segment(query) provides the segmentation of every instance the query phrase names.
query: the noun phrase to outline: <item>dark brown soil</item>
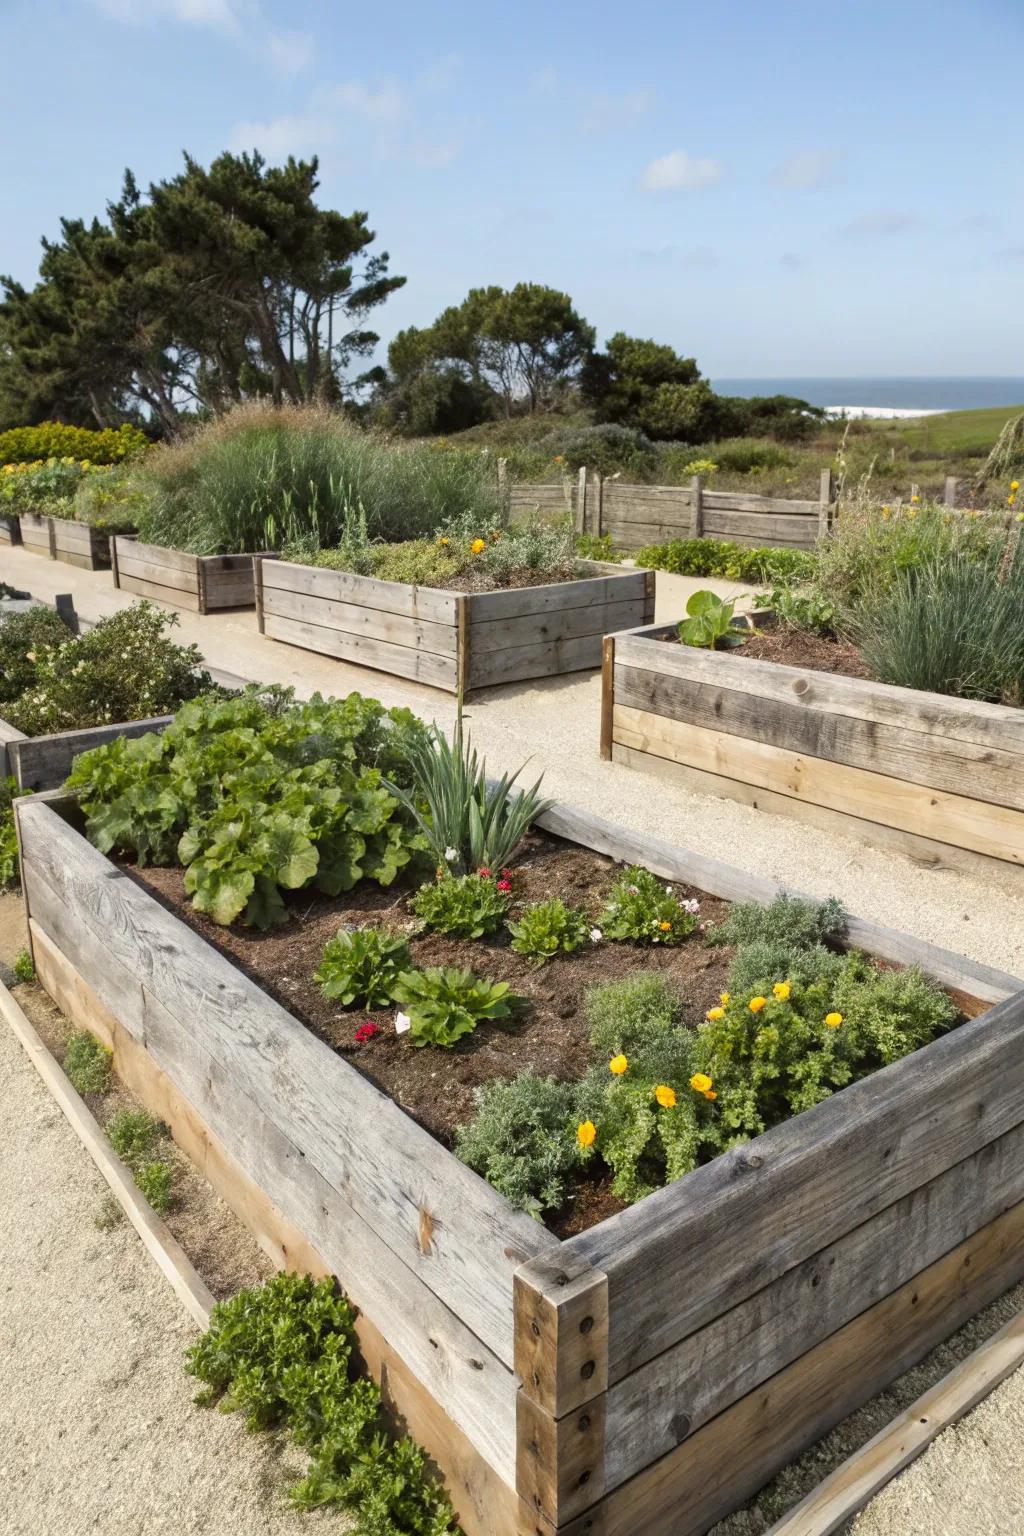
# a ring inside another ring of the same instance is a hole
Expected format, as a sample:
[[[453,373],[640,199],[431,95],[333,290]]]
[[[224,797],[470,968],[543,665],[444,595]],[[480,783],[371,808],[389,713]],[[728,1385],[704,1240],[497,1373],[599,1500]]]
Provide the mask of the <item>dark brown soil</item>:
[[[730,654],[859,678],[869,678],[870,674],[855,646],[848,641],[824,637],[812,632],[779,626],[775,628],[759,629],[741,646],[734,649]]]
[[[663,973],[680,992],[685,1019],[698,1022],[723,988],[732,950],[707,947],[699,930],[674,949],[605,942],[538,966],[510,950],[507,936],[472,942],[413,932],[417,921],[407,907],[413,888],[384,890],[368,883],[339,898],[304,895],[290,903],[290,922],[268,932],[218,926],[192,908],[180,869],[126,867],[126,871],[236,964],[291,1013],[347,1059],[440,1141],[451,1147],[456,1128],[473,1117],[475,1089],[493,1079],[510,1079],[526,1068],[564,1080],[583,1077],[591,1058],[582,1004],[584,991],[593,983],[616,979],[640,969]],[[394,1031],[395,1009],[379,1012],[345,1010],[325,999],[313,978],[325,944],[342,926],[378,921],[408,932],[415,966],[458,965],[493,981],[506,980],[528,1003],[511,1024],[484,1024],[453,1048],[416,1047]],[[618,868],[609,859],[542,834],[531,834],[513,871],[513,917],[518,904],[558,896],[596,919]],[[562,1236],[582,1230],[622,1207],[604,1181],[584,1178],[553,1228]],[[678,884],[678,894],[701,900],[701,923],[722,920],[728,904]],[[355,1030],[369,1020],[380,1032],[363,1044],[354,1042]]]

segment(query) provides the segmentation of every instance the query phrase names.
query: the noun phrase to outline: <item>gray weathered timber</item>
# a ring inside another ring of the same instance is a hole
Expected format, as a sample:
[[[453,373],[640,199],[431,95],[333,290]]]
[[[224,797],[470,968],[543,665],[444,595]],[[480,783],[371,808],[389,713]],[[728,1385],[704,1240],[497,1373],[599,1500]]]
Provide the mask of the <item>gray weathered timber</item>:
[[[28,738],[0,719],[0,746],[5,742],[9,770],[23,790],[35,791],[56,788],[67,778],[74,758],[78,754],[121,737],[132,738],[165,728],[174,717],[169,715],[75,730]]]
[[[115,586],[146,598],[203,613],[221,609],[254,606],[256,600],[254,571],[256,562],[271,558],[263,555],[237,554],[202,556],[141,542],[135,536],[119,535],[112,540],[112,568]]]
[[[0,518],[0,544],[17,545],[21,543],[21,531],[18,516],[3,514]]]
[[[44,887],[87,923],[115,963],[137,979],[139,1004],[150,996],[190,1030],[202,1019],[202,1041],[212,1068],[240,1076],[262,1113],[414,1273],[508,1366],[512,1359],[511,1284],[517,1264],[557,1244],[540,1226],[518,1213],[361,1076],[139,886],[96,851],[47,805],[27,802],[19,818],[27,854],[25,886],[30,910],[38,916],[35,893]],[[106,976],[86,976],[102,1001],[108,1001]],[[133,1034],[146,1026],[139,1016],[121,1020]]]
[[[21,732],[0,717],[0,780],[12,775],[10,748],[14,745],[29,739]]]
[[[825,508],[817,501],[767,497],[740,491],[706,490],[699,476],[685,486],[653,486],[608,479],[601,482],[599,507],[600,527],[591,511],[591,502],[597,500],[588,493],[585,517],[587,531],[608,533],[617,547],[632,551],[648,544],[705,536],[747,544],[813,549],[822,530],[828,527],[831,502]]]
[[[110,566],[110,541],[108,535],[87,524],[64,518],[52,518],[54,559],[81,569],[96,570]]]
[[[21,514],[18,520],[22,544],[31,553],[51,559],[55,558],[54,551],[53,519],[39,514]]]

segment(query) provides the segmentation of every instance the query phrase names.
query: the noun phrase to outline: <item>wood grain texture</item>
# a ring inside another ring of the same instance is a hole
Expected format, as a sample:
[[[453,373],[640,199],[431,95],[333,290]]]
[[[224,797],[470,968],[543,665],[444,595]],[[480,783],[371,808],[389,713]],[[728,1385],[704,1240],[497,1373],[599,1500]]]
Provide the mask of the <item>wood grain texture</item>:
[[[752,1495],[779,1469],[849,1413],[921,1359],[928,1350],[1024,1276],[1024,1206],[1017,1205],[750,1394],[559,1531],[558,1536],[699,1536]]]
[[[170,715],[34,737],[8,738],[7,753],[11,772],[21,788],[34,791],[57,788],[67,777],[74,759],[78,754],[121,737],[132,738],[165,728],[174,717]],[[0,721],[0,742],[3,738],[4,722]]]
[[[613,711],[614,740],[639,752],[648,752],[796,799],[827,806],[841,806],[851,814],[939,841],[953,843],[1016,865],[1024,864],[1024,821],[1018,811],[912,783],[894,777],[847,766],[736,735],[692,725],[616,704]]]
[[[113,1051],[116,1074],[153,1115],[167,1123],[177,1144],[255,1237],[276,1267],[317,1275],[337,1273],[295,1225],[280,1213],[141,1045],[126,1032],[114,1015],[105,1010],[68,960],[36,924],[33,947],[42,984],[69,1018],[96,1035]],[[405,1428],[440,1466],[466,1536],[520,1536],[520,1504],[508,1482],[487,1462],[416,1374],[409,1360],[388,1341],[374,1317],[357,1303],[355,1326],[363,1363],[383,1388],[385,1400],[401,1428]],[[372,1289],[372,1271],[363,1270],[356,1284]],[[430,1360],[436,1361],[438,1344],[425,1338]],[[339,1281],[353,1302],[355,1297],[338,1275]]]
[[[120,589],[150,600],[181,608],[188,611],[201,612],[201,606],[197,580],[197,589],[193,591],[180,586],[176,587],[150,581],[119,570],[118,585]]]
[[[456,594],[412,584],[383,581],[349,572],[335,571],[280,560],[266,563],[263,573],[264,588],[268,593],[272,589],[369,607],[379,611],[455,626]]]
[[[600,625],[591,633],[562,640],[519,645],[480,656],[471,654],[468,686],[473,689],[504,684],[536,677],[553,676],[572,671],[596,669],[600,666],[603,631]]]
[[[187,575],[194,571],[198,557],[194,554],[183,552],[167,547],[143,542],[133,535],[116,535],[119,560],[136,560],[157,566],[168,567]]]
[[[601,759],[609,762],[612,758],[613,744],[612,713],[614,698],[615,652],[615,635],[608,635],[603,638],[602,651],[602,686],[599,747]]]
[[[320,653],[453,691],[456,686],[456,658],[388,642],[270,613],[264,606],[264,632],[268,637]]]
[[[578,1255],[569,1254],[563,1244],[557,1252],[544,1254],[517,1269],[514,1281],[515,1345],[514,1363],[527,1395],[548,1413],[557,1418],[605,1391],[608,1381],[608,1286],[606,1276]]]
[[[22,544],[31,553],[54,559],[54,537],[51,517],[34,514],[20,514],[19,523]]]
[[[476,616],[478,611],[471,596],[469,605],[472,648],[475,655],[485,655],[510,649],[596,634],[601,636],[643,621],[646,603],[646,589],[642,580],[634,592],[619,601],[568,603],[562,608],[548,609],[540,613],[527,613],[519,617],[485,620]]]
[[[201,1017],[209,1078],[241,1083],[265,1120],[297,1151],[304,1167],[315,1171],[361,1219],[508,1366],[512,1361],[511,1293],[513,1272],[527,1259],[558,1246],[556,1240],[529,1218],[511,1211],[503,1199],[227,961],[69,828],[49,805],[28,803],[19,818],[26,855],[26,886],[36,915],[34,890],[76,912],[101,944],[109,968],[137,979],[137,992],[112,1000],[106,974],[85,975],[103,1001],[118,1004],[125,1027],[152,1031],[145,1015],[153,1004],[179,1022],[187,1037]],[[420,1212],[431,1214],[434,1238],[426,1254],[420,1248]],[[266,1149],[263,1137],[252,1155]]]
[[[318,626],[444,655],[455,655],[457,648],[457,634],[454,624],[436,622],[373,607],[290,591],[265,584],[263,591],[263,610],[265,615],[301,620]]]

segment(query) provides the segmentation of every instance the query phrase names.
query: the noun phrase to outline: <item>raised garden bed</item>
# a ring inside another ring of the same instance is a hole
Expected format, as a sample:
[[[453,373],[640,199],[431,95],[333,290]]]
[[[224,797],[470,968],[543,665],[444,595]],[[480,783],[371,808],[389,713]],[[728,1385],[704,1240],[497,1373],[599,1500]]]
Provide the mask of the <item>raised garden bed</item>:
[[[455,692],[600,666],[602,636],[613,629],[652,620],[654,611],[654,572],[628,570],[603,562],[580,562],[584,579],[501,591],[464,593],[384,581],[347,572],[278,561],[261,565],[256,586],[259,630],[272,638]]]
[[[0,779],[9,775],[15,778],[20,789],[35,792],[57,788],[67,777],[74,759],[80,753],[120,737],[131,738],[164,728],[174,716],[159,716],[128,722],[115,723],[31,737],[26,735],[0,717]]]
[[[108,568],[111,563],[111,543],[109,535],[88,524],[69,519],[36,514],[23,514],[18,518],[21,540],[28,551],[83,569],[94,570]]]
[[[398,1405],[444,1470],[468,1536],[696,1536],[753,1493],[774,1471],[1024,1273],[1024,1003],[1016,980],[864,921],[850,920],[848,940],[892,963],[919,963],[954,994],[969,1023],[565,1242],[521,1214],[127,871],[97,852],[75,829],[76,807],[67,797],[25,798],[17,806],[34,961],[43,984],[73,1021],[111,1043],[137,1094],[165,1119],[277,1262],[331,1270],[361,1310]],[[547,832],[725,900],[772,899],[769,882],[559,807],[539,819]]]
[[[254,568],[258,570],[265,556],[242,554],[201,556],[141,542],[133,535],[119,535],[111,540],[112,566],[115,586],[144,597],[203,614],[220,609],[252,607],[255,601]]]
[[[21,543],[21,533],[19,516],[11,514],[2,514],[0,518],[0,544],[17,545]]]
[[[985,873],[1024,865],[1024,712],[1018,709],[901,688],[822,666],[856,670],[856,655],[832,644],[833,654],[819,655],[825,642],[812,643],[805,664],[787,665],[735,651],[712,651],[678,644],[675,625],[660,625],[608,637],[604,646],[601,755],[701,791],[721,795],[906,853],[924,864]],[[771,639],[757,645],[771,652]]]

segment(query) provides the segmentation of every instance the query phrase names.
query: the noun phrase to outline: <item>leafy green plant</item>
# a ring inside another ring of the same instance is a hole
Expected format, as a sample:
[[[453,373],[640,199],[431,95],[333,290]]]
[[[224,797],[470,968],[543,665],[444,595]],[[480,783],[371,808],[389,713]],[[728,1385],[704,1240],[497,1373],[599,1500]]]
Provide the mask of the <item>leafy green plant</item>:
[[[813,578],[816,568],[815,556],[802,551],[783,548],[748,548],[728,541],[708,538],[674,540],[640,549],[633,555],[637,564],[681,575],[718,577],[757,584],[807,582]]]
[[[248,689],[230,698],[205,697],[185,705],[165,732],[106,744],[76,759],[67,785],[78,793],[90,840],[104,852],[125,851],[141,861],[180,862],[186,869],[186,886],[197,909],[226,924],[236,918],[263,928],[286,918],[281,890],[311,887],[335,896],[365,877],[389,886],[424,843],[401,813],[398,798],[384,787],[382,770],[407,782],[409,752],[425,738],[422,725],[406,710],[389,710],[355,693],[342,700],[312,699],[297,705],[287,689]]]
[[[96,430],[51,421],[32,426],[12,428],[0,433],[0,465],[35,462],[41,460],[70,458],[94,464],[116,464],[140,453],[149,446],[149,440],[139,428],[126,424],[119,427]]]
[[[700,648],[725,649],[740,646],[749,635],[749,631],[734,620],[735,602],[722,599],[708,589],[691,594],[686,605],[687,618],[678,625],[679,638],[683,644]]]
[[[128,468],[110,470],[101,474],[90,474],[80,484],[75,494],[74,513],[76,519],[111,534],[135,531],[145,499],[137,479]]]
[[[576,534],[576,552],[579,558],[614,563],[620,563],[624,557],[623,552],[614,548],[610,534],[596,534],[585,532]]]
[[[285,1428],[311,1459],[306,1476],[290,1490],[293,1503],[305,1508],[336,1504],[351,1512],[359,1536],[457,1536],[455,1518],[442,1489],[429,1474],[424,1453],[408,1438],[394,1440],[389,1433],[380,1390],[372,1380],[355,1372],[356,1343],[352,1311],[332,1280],[281,1273],[260,1286],[244,1290],[213,1308],[209,1331],[187,1352],[186,1370],[205,1384],[196,1401],[243,1413],[250,1430]]]
[[[609,895],[598,924],[606,938],[649,944],[677,944],[696,929],[700,903],[691,899],[681,901],[649,871],[633,866],[625,869],[617,879]]]
[[[542,963],[561,953],[570,954],[589,942],[591,934],[591,924],[585,912],[578,908],[568,907],[557,897],[546,901],[530,904],[523,908],[517,920],[508,924],[511,935],[511,947],[517,953],[531,957]]]
[[[43,607],[34,607],[23,611],[0,616],[0,704],[4,705],[3,715],[6,720],[9,716],[8,706],[19,698],[36,680],[39,659],[51,648],[65,644],[72,637],[68,627],[54,610]]]
[[[595,1067],[584,1084],[583,1111],[594,1130],[591,1155],[598,1154],[613,1172],[612,1190],[621,1200],[632,1203],[692,1170],[713,1124],[710,1107],[689,1089],[672,1087],[671,1073],[641,1070],[631,1063],[621,1075],[610,1076],[607,1067]],[[691,1032],[677,1031],[672,1061],[684,1082],[693,1046]]]
[[[17,982],[25,984],[33,982],[37,977],[32,957],[27,949],[22,949],[15,958],[12,969]]]
[[[165,1213],[170,1205],[173,1180],[173,1173],[169,1166],[161,1160],[154,1160],[140,1165],[135,1172],[136,1183],[144,1197],[157,1213]]]
[[[584,996],[584,1010],[592,1044],[602,1061],[623,1053],[630,1058],[659,1044],[679,1023],[681,1010],[679,997],[662,977],[646,972],[636,972],[621,979],[591,986]]]
[[[772,609],[779,624],[788,629],[803,630],[827,636],[835,635],[839,622],[839,610],[834,600],[816,586],[801,589],[786,585],[777,585],[767,592],[759,593],[755,599],[756,606]]]
[[[410,903],[411,909],[426,927],[435,931],[470,940],[494,933],[502,925],[508,910],[508,896],[498,890],[496,881],[492,876],[479,873],[460,876],[443,873],[440,878],[420,888]]]
[[[529,791],[512,791],[521,770],[496,782],[487,780],[486,766],[464,734],[460,709],[451,743],[436,725],[429,727],[426,736],[412,743],[408,755],[414,789],[409,793],[393,782],[387,785],[417,826],[437,866],[458,874],[483,867],[500,868],[508,864],[531,823],[554,803],[539,796],[540,778]]]
[[[326,997],[348,1007],[358,1002],[371,1009],[388,1007],[393,997],[393,989],[401,973],[411,967],[411,957],[406,939],[377,925],[341,931],[325,945],[320,965],[315,973],[315,979]]]
[[[135,1111],[122,1109],[113,1116],[107,1127],[107,1135],[116,1154],[133,1170],[150,1160],[159,1131],[159,1124],[145,1111]]]
[[[512,1205],[539,1220],[547,1210],[558,1210],[564,1204],[572,1174],[583,1165],[584,1155],[576,1134],[582,1085],[539,1076],[528,1070],[511,1081],[493,1080],[478,1090],[476,1113],[471,1121],[457,1130],[455,1148],[457,1155],[507,1198]]]
[[[81,1031],[73,1034],[68,1040],[64,1055],[63,1066],[65,1073],[78,1093],[82,1094],[91,1093],[97,1094],[105,1092],[109,1086],[112,1063],[112,1053],[87,1031]]]
[[[471,971],[451,967],[404,972],[394,989],[393,998],[408,1010],[410,1040],[415,1046],[434,1045],[450,1047],[484,1021],[507,1020],[524,1000],[512,994],[508,983],[488,981],[474,976]]]
[[[13,807],[13,800],[23,793],[13,777],[0,778],[0,889],[17,884],[19,877],[19,854]]]

